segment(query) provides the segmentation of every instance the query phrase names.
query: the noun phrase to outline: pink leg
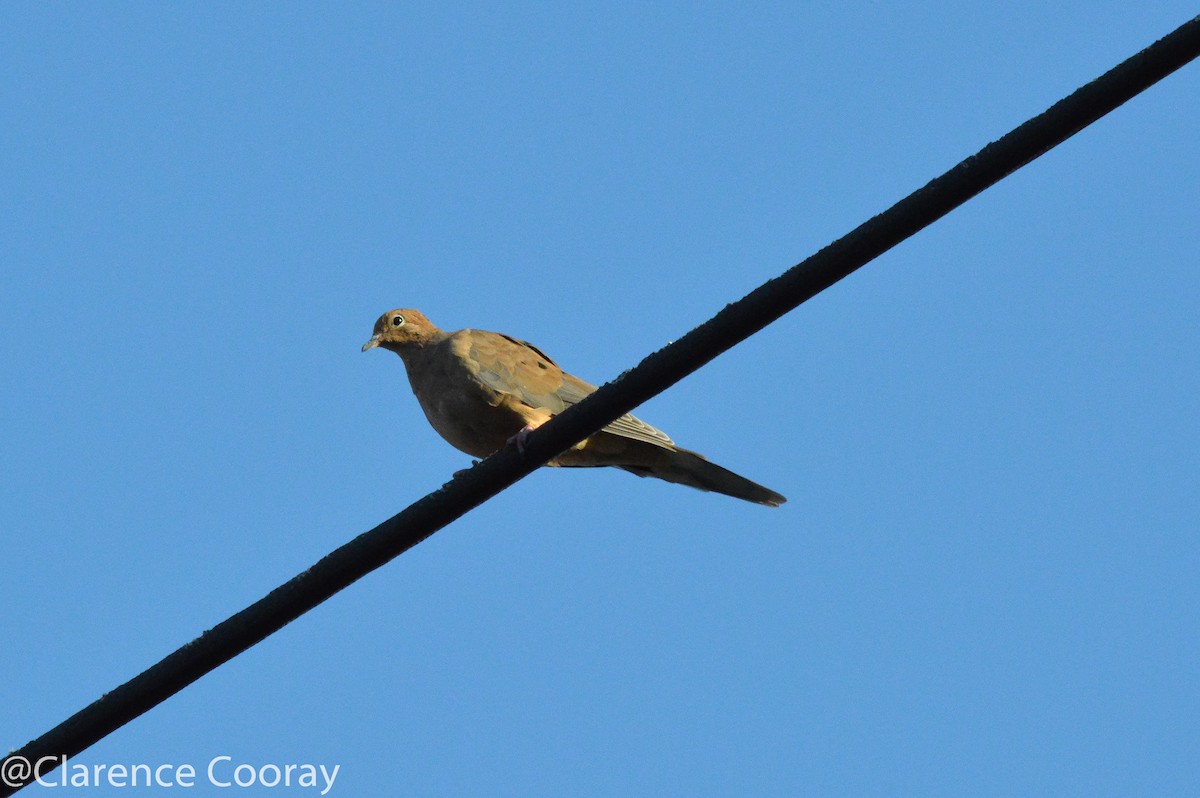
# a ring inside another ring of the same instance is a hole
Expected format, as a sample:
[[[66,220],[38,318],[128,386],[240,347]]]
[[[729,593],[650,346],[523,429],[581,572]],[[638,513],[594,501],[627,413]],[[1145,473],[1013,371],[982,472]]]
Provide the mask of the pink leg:
[[[509,439],[508,443],[515,443],[517,449],[520,454],[524,454],[529,434],[536,428],[528,424],[517,433]]]

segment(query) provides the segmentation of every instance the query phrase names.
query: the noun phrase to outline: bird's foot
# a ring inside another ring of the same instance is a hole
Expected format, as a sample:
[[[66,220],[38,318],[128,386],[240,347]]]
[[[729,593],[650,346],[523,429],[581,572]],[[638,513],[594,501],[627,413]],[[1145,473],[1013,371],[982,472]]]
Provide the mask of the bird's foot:
[[[532,425],[527,424],[517,433],[508,440],[509,443],[515,444],[519,453],[524,455],[529,435],[536,428]]]

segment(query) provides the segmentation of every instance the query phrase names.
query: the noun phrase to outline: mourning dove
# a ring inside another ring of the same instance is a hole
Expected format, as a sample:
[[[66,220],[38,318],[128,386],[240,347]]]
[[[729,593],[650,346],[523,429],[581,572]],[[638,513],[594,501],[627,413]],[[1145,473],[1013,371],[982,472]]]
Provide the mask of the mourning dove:
[[[404,363],[413,392],[432,427],[449,443],[469,455],[482,458],[502,449],[511,438],[521,441],[526,433],[595,391],[596,387],[565,372],[537,347],[509,335],[479,330],[441,331],[416,309],[394,309],[380,316],[362,352],[379,346],[397,353]],[[713,463],[698,454],[679,447],[664,433],[627,413],[546,465],[565,467],[616,467],[642,477],[649,476],[774,507],[787,501],[783,496]]]

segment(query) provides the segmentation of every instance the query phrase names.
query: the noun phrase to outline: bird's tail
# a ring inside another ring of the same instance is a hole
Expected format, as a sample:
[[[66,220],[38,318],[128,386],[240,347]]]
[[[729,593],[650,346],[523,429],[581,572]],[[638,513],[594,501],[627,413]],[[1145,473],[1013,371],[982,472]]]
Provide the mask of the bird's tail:
[[[767,506],[776,507],[786,502],[786,497],[709,461],[697,453],[684,449],[658,448],[656,454],[651,463],[646,465],[624,465],[616,466],[641,477],[653,477],[707,491],[717,492],[729,496]]]

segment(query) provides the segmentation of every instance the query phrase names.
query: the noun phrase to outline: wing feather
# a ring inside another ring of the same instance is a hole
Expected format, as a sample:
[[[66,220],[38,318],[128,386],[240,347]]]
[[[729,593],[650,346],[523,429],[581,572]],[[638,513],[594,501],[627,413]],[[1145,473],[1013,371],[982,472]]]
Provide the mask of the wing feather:
[[[469,336],[469,358],[477,369],[476,376],[485,385],[495,391],[515,398],[529,406],[556,414],[577,403],[595,391],[597,387],[563,371],[554,361],[532,344],[506,335],[476,330],[464,330]],[[605,427],[605,432],[671,449],[676,448],[674,443],[665,433],[627,413]]]

